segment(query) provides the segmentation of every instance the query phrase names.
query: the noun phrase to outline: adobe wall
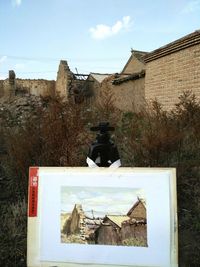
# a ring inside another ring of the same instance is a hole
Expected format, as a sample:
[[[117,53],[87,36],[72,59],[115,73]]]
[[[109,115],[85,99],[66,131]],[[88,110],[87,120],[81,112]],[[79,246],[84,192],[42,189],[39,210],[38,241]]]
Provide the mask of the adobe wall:
[[[132,80],[125,82],[122,83],[118,85],[113,85],[112,82],[113,78],[102,83],[102,87],[101,90],[110,90],[113,96],[114,101],[114,105],[121,110],[126,111],[140,111],[144,104],[144,78],[143,78],[136,80]]]
[[[130,218],[146,218],[146,209],[140,202],[134,209],[130,215],[129,214]]]
[[[16,79],[16,89],[18,93],[23,92],[38,96],[53,96],[55,93],[55,82],[54,80],[34,79]]]
[[[95,99],[98,95],[100,91],[101,84],[96,80],[92,77],[90,76],[88,80],[89,81],[86,81],[88,89],[87,87],[87,90],[89,95]]]
[[[164,110],[170,110],[178,101],[178,97],[186,90],[192,90],[199,99],[200,97],[200,44],[198,44],[163,57],[154,60],[146,63],[145,90],[145,97],[147,101],[157,99],[163,106]]]
[[[59,66],[57,74],[56,87],[56,93],[58,93],[61,95],[59,96],[64,96],[64,97],[69,95],[70,88],[71,82],[73,79],[73,75],[69,68],[67,61],[61,60]]]
[[[119,231],[120,230],[116,228],[116,224],[114,227],[111,225],[101,225],[97,231],[97,244],[106,245],[117,245],[121,243],[121,237]]]
[[[121,235],[122,240],[124,240],[132,238],[137,238],[141,239],[141,238],[146,241],[147,239],[147,225],[142,223],[138,223],[124,222],[123,224],[122,222]]]
[[[3,97],[4,93],[4,80],[0,80],[0,98]]]
[[[63,228],[63,232],[67,234],[81,234],[83,237],[85,234],[85,224],[84,222],[85,216],[84,212],[82,208],[82,205],[76,204],[75,205],[71,215],[70,216],[67,220]]]
[[[89,105],[90,105],[94,104],[98,97],[100,92],[101,84],[94,79],[93,77],[89,76],[88,81],[87,79],[83,87],[83,88],[85,99],[84,101]]]
[[[123,71],[123,73],[127,73],[129,74],[139,72],[145,69],[145,64],[140,61],[133,55],[130,61]]]

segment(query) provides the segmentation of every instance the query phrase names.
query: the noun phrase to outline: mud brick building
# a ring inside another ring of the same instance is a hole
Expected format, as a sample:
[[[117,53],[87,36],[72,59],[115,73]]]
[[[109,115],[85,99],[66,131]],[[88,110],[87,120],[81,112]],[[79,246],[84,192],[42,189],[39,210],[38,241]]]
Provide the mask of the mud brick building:
[[[108,91],[112,93],[115,103],[116,107],[122,110],[126,111],[130,110],[139,111],[143,107],[145,103],[144,99],[145,91],[144,93],[145,87],[144,88],[145,78],[145,64],[143,58],[143,56],[147,53],[142,51],[132,50],[131,55],[128,61],[120,74],[116,74],[111,76],[103,81],[102,84],[101,90]],[[101,97],[101,93],[99,96]]]
[[[97,240],[96,240],[98,244],[117,245],[130,245],[131,239],[135,240],[134,239],[142,241],[142,246],[147,246],[147,226],[146,209],[146,205],[144,199],[139,199],[131,208],[126,215],[106,215],[103,221],[99,227],[96,231]]]
[[[149,53],[133,50],[131,52],[132,54],[122,71],[117,78],[112,79],[112,90],[116,99],[116,106],[123,110],[133,110],[138,111],[142,109],[145,104],[155,100],[162,104],[163,108],[166,110],[171,110],[178,101],[178,97],[185,91],[192,91],[199,100],[200,98],[200,29],[186,36],[164,46]]]
[[[171,109],[174,105],[174,104],[178,102],[178,98],[183,91],[190,90],[200,99],[200,29],[188,35],[151,52],[144,56],[143,59],[146,65],[145,86],[145,99],[149,101],[156,98],[163,106],[167,110]]]
[[[123,215],[106,215],[102,218],[88,217],[84,211],[81,204],[75,204],[74,208],[71,214],[66,217],[65,222],[62,223],[62,227],[61,231],[63,236],[63,242],[70,243],[74,240],[73,236],[76,236],[76,243],[100,244],[109,245],[129,245],[130,239],[138,239],[142,242],[143,246],[147,246],[147,231],[146,208],[145,201],[138,198],[137,202],[130,209],[127,214]]]
[[[85,75],[81,76],[73,73],[68,66],[67,61],[61,60],[58,70],[56,81],[23,79],[16,79],[14,71],[9,71],[9,78],[4,80],[0,80],[0,97],[7,96],[11,97],[17,95],[29,94],[46,96],[50,95],[54,95],[58,93],[63,97],[69,97],[73,98],[75,103],[79,103],[84,100],[90,105],[102,97],[102,92],[106,92],[110,91],[113,95],[116,107],[124,111],[140,111],[149,102],[156,99],[160,102],[165,110],[171,110],[178,101],[178,97],[185,91],[192,91],[200,100],[200,29],[190,34],[151,52],[132,50],[131,55],[124,67],[121,73],[109,75],[105,74],[90,73],[90,75]]]

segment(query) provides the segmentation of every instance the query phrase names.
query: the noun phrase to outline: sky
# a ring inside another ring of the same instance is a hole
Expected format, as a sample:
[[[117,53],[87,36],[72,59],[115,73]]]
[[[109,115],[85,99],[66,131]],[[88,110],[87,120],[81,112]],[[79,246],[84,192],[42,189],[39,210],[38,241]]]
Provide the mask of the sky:
[[[0,79],[4,79],[8,77],[8,70],[14,69],[16,73],[16,77],[21,78],[33,78],[56,79],[59,62],[61,60],[67,60],[69,66],[72,72],[82,73],[87,74],[91,72],[104,73],[115,73],[121,71],[131,55],[131,49],[145,51],[149,52],[186,35],[200,29],[200,0],[156,0],[152,1],[148,0],[139,1],[133,0],[34,0],[0,0]]]
[[[103,217],[106,215],[126,215],[127,213],[137,201],[137,197],[145,199],[144,193],[142,189],[131,188],[113,188],[97,187],[99,188],[93,187],[62,187],[61,192],[61,211],[69,212],[71,213],[73,209],[75,204],[81,204],[84,211],[88,216],[92,217],[92,210],[95,217]]]

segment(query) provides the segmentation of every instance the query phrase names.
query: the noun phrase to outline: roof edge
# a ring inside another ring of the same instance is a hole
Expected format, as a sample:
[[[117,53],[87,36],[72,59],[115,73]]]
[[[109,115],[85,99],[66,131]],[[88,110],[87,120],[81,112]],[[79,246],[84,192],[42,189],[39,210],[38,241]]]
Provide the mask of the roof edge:
[[[126,82],[130,80],[135,80],[140,79],[144,77],[145,77],[145,70],[141,70],[140,72],[134,73],[129,75],[125,77],[114,79],[112,82],[113,85],[120,85],[122,83]]]
[[[124,67],[123,68],[121,72],[122,75],[128,65],[134,56],[138,61],[139,61],[143,63],[144,63],[143,57],[146,55],[141,55],[143,54],[147,54],[148,52],[143,51],[135,50],[131,48],[131,55],[128,60]],[[137,55],[141,54],[140,56]]]
[[[162,57],[176,52],[195,45],[200,44],[200,30],[198,30],[194,32],[189,34],[170,43],[155,50],[154,50],[143,57],[144,62],[146,63]]]

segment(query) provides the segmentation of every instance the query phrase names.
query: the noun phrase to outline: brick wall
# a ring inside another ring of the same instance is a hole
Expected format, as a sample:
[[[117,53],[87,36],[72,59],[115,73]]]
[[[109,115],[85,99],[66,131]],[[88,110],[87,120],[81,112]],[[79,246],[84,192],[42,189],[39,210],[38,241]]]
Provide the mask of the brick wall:
[[[181,50],[176,52],[162,57],[146,63],[145,91],[145,97],[147,101],[149,101],[156,98],[163,106],[164,109],[168,110],[172,108],[174,104],[178,102],[178,97],[183,91],[188,90],[192,90],[199,99],[200,97],[200,44]]]

